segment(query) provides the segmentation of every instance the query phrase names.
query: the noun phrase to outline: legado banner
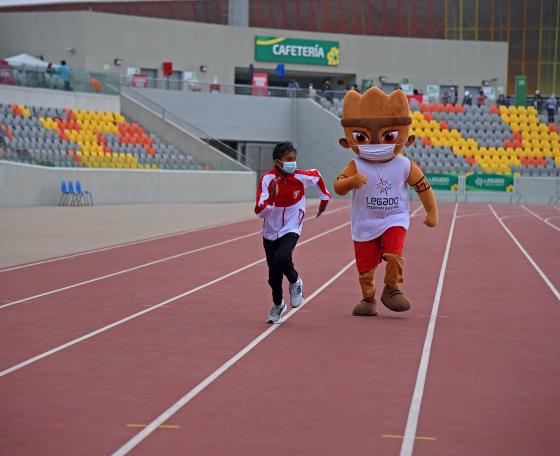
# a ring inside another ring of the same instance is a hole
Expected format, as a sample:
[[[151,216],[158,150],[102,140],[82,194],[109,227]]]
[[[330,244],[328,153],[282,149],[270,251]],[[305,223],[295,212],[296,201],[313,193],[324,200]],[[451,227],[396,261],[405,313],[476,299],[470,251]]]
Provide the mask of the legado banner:
[[[340,51],[339,42],[333,41],[324,41],[297,39],[278,37],[256,36],[255,41],[255,61],[278,62],[334,66],[339,65],[340,57]]]
[[[454,174],[425,174],[426,177],[434,190],[457,191],[458,189],[458,176]]]
[[[466,177],[466,191],[486,191],[509,192],[513,192],[513,176],[509,175],[487,174],[471,174]]]

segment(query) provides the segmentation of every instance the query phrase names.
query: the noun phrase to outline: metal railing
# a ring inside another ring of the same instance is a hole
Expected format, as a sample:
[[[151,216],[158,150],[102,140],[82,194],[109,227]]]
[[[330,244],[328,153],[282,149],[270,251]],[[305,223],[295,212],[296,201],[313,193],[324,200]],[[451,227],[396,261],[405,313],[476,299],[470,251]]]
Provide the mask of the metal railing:
[[[70,79],[69,84],[65,84],[63,77],[53,68],[49,69],[22,65],[9,69],[4,68],[0,80],[0,84],[68,91],[91,93],[100,93],[110,95],[118,95],[123,87],[138,89],[148,88],[183,91],[198,93],[207,93],[278,97],[285,98],[312,98],[317,100],[322,97],[330,101],[344,98],[345,91],[282,87],[278,86],[259,87],[243,84],[231,84],[211,83],[195,81],[185,81],[168,78],[147,78],[140,80],[110,72],[99,72],[76,69],[70,69]]]
[[[114,73],[79,70],[70,69],[70,79],[67,85],[63,78],[55,68],[50,69],[34,67],[19,66],[9,70],[4,69],[1,83],[5,85],[12,85],[37,88],[102,94],[113,95],[118,95],[120,91],[121,81],[120,75]],[[6,73],[6,71],[11,72],[11,78]]]
[[[122,93],[132,99],[148,108],[163,120],[172,123],[182,129],[205,142],[214,148],[227,155],[234,160],[242,159],[241,162],[246,161],[246,157],[240,156],[240,152],[196,126],[186,121],[181,117],[141,94],[138,90],[131,89],[126,87],[121,87]]]

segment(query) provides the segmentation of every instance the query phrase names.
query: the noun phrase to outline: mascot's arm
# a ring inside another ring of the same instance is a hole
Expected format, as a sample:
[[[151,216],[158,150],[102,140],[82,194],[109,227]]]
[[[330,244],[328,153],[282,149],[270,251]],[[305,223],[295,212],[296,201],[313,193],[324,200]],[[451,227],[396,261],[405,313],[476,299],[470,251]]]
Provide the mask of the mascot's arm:
[[[406,183],[414,188],[418,195],[426,212],[426,217],[423,223],[430,227],[435,227],[438,222],[438,214],[436,201],[434,193],[428,180],[418,166],[411,162],[411,166],[409,176]]]
[[[367,177],[363,174],[357,171],[356,163],[352,159],[342,171],[337,178],[333,185],[334,191],[339,195],[344,196],[350,191],[361,187],[367,183]]]

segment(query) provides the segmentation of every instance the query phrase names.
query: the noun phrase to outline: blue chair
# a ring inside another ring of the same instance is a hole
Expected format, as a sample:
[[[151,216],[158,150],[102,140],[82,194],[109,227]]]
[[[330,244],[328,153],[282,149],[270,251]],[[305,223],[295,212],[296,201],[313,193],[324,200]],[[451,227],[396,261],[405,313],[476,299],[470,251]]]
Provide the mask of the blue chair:
[[[82,201],[82,196],[77,193],[71,180],[68,180],[68,192],[70,196],[70,205],[81,205]]]
[[[59,200],[58,206],[63,206],[67,205],[71,197],[71,196],[69,192],[65,181],[61,181],[60,185],[61,195],[61,196]]]
[[[93,205],[93,197],[91,192],[89,191],[83,191],[82,188],[81,184],[79,180],[76,180],[76,193],[81,196],[80,197],[80,198],[85,200],[87,206],[88,205]]]

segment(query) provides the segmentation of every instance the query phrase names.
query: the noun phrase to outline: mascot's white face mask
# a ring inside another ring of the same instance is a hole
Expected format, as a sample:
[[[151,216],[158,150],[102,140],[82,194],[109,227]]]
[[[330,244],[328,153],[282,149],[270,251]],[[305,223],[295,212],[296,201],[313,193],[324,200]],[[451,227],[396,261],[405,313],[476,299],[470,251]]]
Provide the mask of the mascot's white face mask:
[[[374,161],[379,161],[388,160],[394,157],[394,152],[397,145],[401,145],[401,143],[393,143],[389,144],[372,144],[358,145],[359,152],[359,156],[365,160]]]

